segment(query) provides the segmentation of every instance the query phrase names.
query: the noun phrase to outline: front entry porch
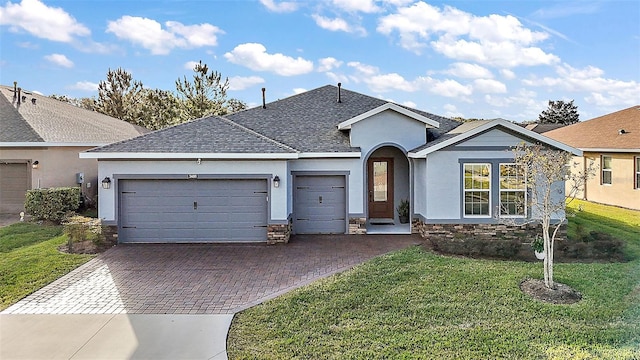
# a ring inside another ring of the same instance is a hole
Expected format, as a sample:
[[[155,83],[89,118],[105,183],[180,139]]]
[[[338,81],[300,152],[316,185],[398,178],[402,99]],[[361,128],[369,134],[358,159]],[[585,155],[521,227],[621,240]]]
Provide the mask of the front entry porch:
[[[400,203],[409,201],[410,195],[410,179],[409,162],[403,150],[395,146],[382,146],[374,151],[367,157],[365,174],[367,215],[366,220],[366,234],[411,234],[411,223],[401,223],[397,208]]]

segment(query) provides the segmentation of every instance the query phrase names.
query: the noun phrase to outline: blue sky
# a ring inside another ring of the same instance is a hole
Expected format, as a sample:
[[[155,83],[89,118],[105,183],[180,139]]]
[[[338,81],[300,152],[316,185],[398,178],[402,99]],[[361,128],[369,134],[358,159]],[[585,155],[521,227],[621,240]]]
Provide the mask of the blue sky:
[[[261,87],[267,87],[267,100],[271,101],[328,84],[342,83],[344,88],[414,107],[440,115],[473,118],[504,118],[517,121],[533,120],[547,107],[547,100],[576,100],[582,121],[640,103],[640,1],[455,1],[451,2],[398,0],[236,1],[73,1],[8,0],[0,4],[0,84],[11,85],[16,80],[22,88],[46,94],[64,94],[75,97],[96,96],[98,82],[104,79],[109,68],[123,67],[147,87],[174,90],[177,77],[191,76],[193,63],[201,60],[230,79],[229,95],[254,106],[261,102]]]

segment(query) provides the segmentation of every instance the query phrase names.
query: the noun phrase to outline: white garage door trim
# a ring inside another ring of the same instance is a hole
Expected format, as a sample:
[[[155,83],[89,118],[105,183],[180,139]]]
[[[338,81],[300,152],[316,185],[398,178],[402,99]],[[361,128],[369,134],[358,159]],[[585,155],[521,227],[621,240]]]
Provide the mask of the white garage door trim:
[[[269,215],[269,191],[268,180],[272,175],[234,177],[211,175],[199,175],[190,179],[185,175],[144,176],[115,176],[117,187],[119,241],[123,243],[190,243],[213,242],[266,242]],[[160,212],[156,210],[171,207],[170,211]],[[145,186],[151,188],[147,192]]]
[[[319,172],[293,172],[293,233],[298,234],[347,234],[348,224],[348,173]],[[311,208],[307,207],[312,203],[317,206]]]

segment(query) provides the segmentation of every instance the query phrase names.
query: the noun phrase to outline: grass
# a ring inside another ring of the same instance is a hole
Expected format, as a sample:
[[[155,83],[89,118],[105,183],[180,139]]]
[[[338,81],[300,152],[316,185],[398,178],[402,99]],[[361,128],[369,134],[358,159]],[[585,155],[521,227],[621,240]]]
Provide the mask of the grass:
[[[59,226],[41,225],[33,223],[20,223],[0,228],[0,310],[4,309],[21,299],[53,281],[89,260],[93,256],[60,253],[57,249],[60,245],[65,244],[67,240],[66,236],[61,235],[63,229]]]
[[[542,278],[541,263],[479,260],[439,256],[425,251],[417,246],[375,259],[344,273],[322,280],[240,313],[234,318],[228,337],[229,359],[284,359],[474,359],[502,358],[513,359],[640,359],[640,260],[636,256],[632,261],[621,263],[568,263],[554,265],[555,280],[572,286],[583,294],[583,300],[574,305],[553,305],[533,300],[519,290],[518,283],[525,278]],[[585,230],[611,231],[614,236],[625,241],[630,254],[640,254],[640,227],[637,222],[638,212],[582,202],[582,210],[570,220],[570,227],[580,222]]]

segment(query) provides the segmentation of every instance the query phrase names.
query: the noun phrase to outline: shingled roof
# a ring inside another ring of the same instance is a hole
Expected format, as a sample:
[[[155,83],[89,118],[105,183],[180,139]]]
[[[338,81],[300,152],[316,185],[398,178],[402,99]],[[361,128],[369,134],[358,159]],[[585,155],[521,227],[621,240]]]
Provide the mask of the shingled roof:
[[[153,132],[143,136],[93,149],[87,152],[107,153],[112,152],[151,153],[269,153],[297,153],[294,149],[275,141],[224,118],[213,116],[188,122]]]
[[[640,104],[629,108],[554,130],[544,133],[543,135],[570,145],[577,148],[585,150],[591,149],[624,150],[630,150],[636,152],[640,151]]]
[[[90,153],[208,153],[216,154],[225,153],[261,153],[270,154],[313,152],[325,153],[330,152],[360,152],[359,148],[350,147],[349,132],[338,130],[338,124],[387,103],[387,101],[343,89],[338,103],[338,87],[329,85],[266,104],[265,108],[260,106],[221,117],[210,117],[194,120],[188,123],[171,127],[133,139],[91,150]],[[441,125],[438,129],[428,129],[430,138],[435,138],[459,125],[457,121],[410,108],[402,107],[436,121]]]
[[[148,130],[100,113],[80,108],[64,102],[28,91],[22,91],[20,95],[25,97],[24,101],[16,96],[12,87],[0,86],[0,143],[28,143],[35,142],[58,143],[76,143],[102,145],[131,138],[148,132]]]

